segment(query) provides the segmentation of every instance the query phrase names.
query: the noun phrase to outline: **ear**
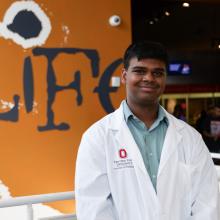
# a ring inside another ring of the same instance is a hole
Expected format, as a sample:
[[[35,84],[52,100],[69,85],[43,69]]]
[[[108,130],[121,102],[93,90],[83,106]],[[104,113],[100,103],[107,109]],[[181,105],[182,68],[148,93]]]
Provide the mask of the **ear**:
[[[121,82],[124,84],[126,84],[127,74],[127,72],[125,68],[123,68],[122,71],[121,78]]]

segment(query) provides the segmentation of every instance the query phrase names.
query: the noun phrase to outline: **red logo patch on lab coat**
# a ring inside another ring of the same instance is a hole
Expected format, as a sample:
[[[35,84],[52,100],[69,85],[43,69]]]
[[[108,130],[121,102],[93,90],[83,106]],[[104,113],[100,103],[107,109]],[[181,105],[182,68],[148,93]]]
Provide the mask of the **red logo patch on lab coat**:
[[[125,149],[121,149],[120,148],[119,153],[120,158],[126,158],[127,157],[127,153]]]

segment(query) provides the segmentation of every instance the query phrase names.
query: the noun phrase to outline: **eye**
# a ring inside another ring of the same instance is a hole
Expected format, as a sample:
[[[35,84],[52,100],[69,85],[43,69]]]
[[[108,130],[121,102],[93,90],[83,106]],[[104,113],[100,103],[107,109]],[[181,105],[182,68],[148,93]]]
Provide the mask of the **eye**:
[[[167,73],[163,70],[154,70],[156,71],[152,71],[152,74],[156,77],[161,77],[165,75]]]
[[[134,72],[132,73],[135,73],[137,75],[144,75],[145,73],[145,71],[141,69],[136,69],[132,71]]]

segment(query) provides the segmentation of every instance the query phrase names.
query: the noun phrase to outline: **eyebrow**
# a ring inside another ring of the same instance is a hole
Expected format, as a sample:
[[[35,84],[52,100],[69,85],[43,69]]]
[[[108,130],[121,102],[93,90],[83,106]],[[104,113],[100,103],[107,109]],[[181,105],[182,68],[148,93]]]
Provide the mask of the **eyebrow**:
[[[166,69],[164,68],[154,68],[153,70],[166,71]]]
[[[146,67],[140,66],[135,66],[131,68],[133,69],[131,70],[136,69],[148,69]]]
[[[142,66],[136,66],[132,67],[132,70],[139,69],[145,70],[149,68],[147,68]],[[158,70],[156,71],[160,70],[158,71],[162,71],[166,72],[166,68],[156,67],[157,68],[153,68],[152,71]]]

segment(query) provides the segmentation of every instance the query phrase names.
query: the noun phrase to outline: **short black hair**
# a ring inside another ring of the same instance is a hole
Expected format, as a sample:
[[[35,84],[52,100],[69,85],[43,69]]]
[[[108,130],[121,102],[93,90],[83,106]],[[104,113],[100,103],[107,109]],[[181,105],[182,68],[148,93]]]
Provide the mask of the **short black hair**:
[[[131,59],[135,57],[139,60],[147,58],[157,59],[162,61],[165,62],[167,68],[168,64],[168,54],[166,49],[161,43],[149,41],[143,41],[141,42],[133,43],[126,49],[123,60],[124,68],[127,69],[128,69],[130,62]]]

